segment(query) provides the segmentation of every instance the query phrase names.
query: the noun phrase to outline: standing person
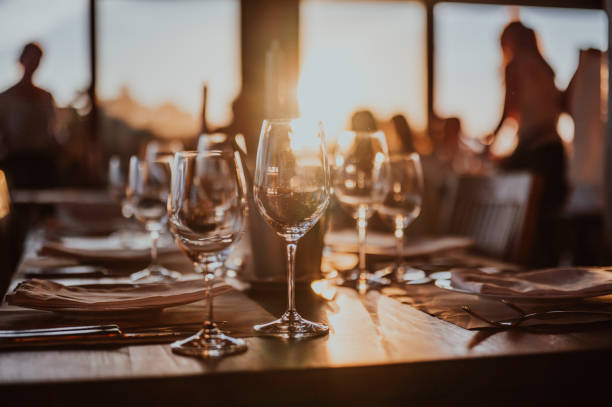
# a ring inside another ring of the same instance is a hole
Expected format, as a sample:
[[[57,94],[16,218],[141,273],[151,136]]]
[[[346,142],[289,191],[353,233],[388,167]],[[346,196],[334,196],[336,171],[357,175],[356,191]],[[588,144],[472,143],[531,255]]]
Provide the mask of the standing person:
[[[566,169],[566,158],[563,144],[556,130],[557,121],[562,109],[562,94],[554,84],[555,73],[539,51],[535,32],[516,20],[506,26],[501,36],[501,41],[505,70],[505,100],[502,116],[494,134],[498,132],[506,119],[513,118],[518,124],[518,145],[514,152],[500,163],[501,169],[507,171],[529,171],[541,181],[540,208],[537,214],[538,222],[535,233],[534,251],[531,262],[536,266],[544,266],[555,265],[558,261],[558,242],[554,242],[558,234],[558,216],[565,203],[568,191]]]
[[[24,74],[18,83],[0,94],[0,169],[5,172],[9,188],[30,189],[57,187],[59,180],[57,156],[58,146],[56,139],[56,109],[52,94],[34,85],[33,77],[40,63],[43,53],[41,47],[34,43],[28,43],[24,47],[19,59]],[[30,226],[50,213],[51,207],[13,207],[8,228],[11,238],[8,243],[8,267],[3,270],[9,278],[21,255],[26,233]]]
[[[4,92],[0,93],[0,169],[5,170],[10,187],[20,188],[45,188],[57,186],[59,182],[57,159],[58,144],[56,138],[57,133],[56,108],[52,95],[34,84],[33,79],[43,55],[41,47],[35,43],[27,43],[24,48],[18,60],[23,70],[23,76],[19,82]]]

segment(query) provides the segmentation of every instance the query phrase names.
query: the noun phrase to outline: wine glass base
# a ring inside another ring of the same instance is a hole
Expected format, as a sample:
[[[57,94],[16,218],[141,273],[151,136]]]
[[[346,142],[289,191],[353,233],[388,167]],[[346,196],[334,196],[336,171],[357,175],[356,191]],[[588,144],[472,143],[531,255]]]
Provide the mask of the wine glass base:
[[[220,332],[215,327],[211,330],[203,329],[194,335],[185,339],[175,342],[170,345],[173,352],[184,356],[188,356],[206,358],[219,358],[230,355],[241,353],[247,351],[247,345],[245,340],[228,336]]]
[[[344,285],[354,288],[361,294],[364,294],[368,291],[373,289],[375,290],[391,284],[391,280],[380,273],[374,273],[366,272],[364,278],[360,278],[361,274],[359,270],[352,270],[345,274],[343,278],[344,280]]]
[[[180,280],[182,274],[176,271],[173,271],[159,265],[151,265],[146,268],[137,272],[131,274],[130,279],[134,282],[144,283],[151,282],[170,282]]]
[[[285,339],[305,339],[323,336],[329,334],[329,329],[327,325],[306,320],[295,311],[288,311],[280,318],[271,322],[254,326],[254,330],[261,335],[275,337]]]

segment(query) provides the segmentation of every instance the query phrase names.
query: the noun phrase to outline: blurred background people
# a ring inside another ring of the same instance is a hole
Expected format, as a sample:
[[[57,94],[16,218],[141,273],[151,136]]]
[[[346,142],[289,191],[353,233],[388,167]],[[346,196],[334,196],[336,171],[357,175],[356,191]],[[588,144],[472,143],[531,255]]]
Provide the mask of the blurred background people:
[[[399,140],[399,148],[402,153],[410,153],[415,151],[414,140],[414,135],[406,117],[402,114],[397,114],[392,117],[391,120],[396,134]]]
[[[555,265],[558,260],[558,245],[555,241],[557,237],[558,216],[565,203],[568,191],[566,172],[566,157],[563,144],[556,130],[558,118],[563,109],[562,94],[555,85],[555,73],[540,53],[535,32],[517,20],[507,25],[501,34],[501,43],[504,65],[505,93],[503,113],[494,134],[498,133],[507,119],[513,119],[518,125],[518,144],[513,153],[500,162],[500,168],[505,171],[528,171],[537,177],[541,183],[540,203],[538,212],[532,263],[537,266]]]
[[[354,113],[351,117],[351,131],[376,131],[379,127],[375,118],[372,112],[368,110],[359,110]]]
[[[58,151],[56,109],[53,97],[50,93],[34,85],[33,79],[43,55],[41,47],[35,43],[27,43],[18,59],[23,71],[23,76],[19,82],[0,94],[0,169],[4,170],[10,186],[16,188],[45,188],[57,186],[59,182],[57,155]]]

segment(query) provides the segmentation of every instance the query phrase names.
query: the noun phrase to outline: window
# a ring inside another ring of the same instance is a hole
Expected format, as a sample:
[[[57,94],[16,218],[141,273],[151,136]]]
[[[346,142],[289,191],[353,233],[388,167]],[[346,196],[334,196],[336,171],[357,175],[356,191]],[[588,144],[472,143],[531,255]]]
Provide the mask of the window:
[[[504,92],[501,49],[499,39],[504,26],[517,16],[527,26],[536,31],[542,53],[555,72],[557,87],[562,90],[566,88],[578,64],[579,50],[591,47],[606,51],[607,47],[607,19],[604,11],[529,7],[515,7],[442,3],[435,6],[435,36],[436,40],[435,81],[435,109],[437,114],[444,117],[455,116],[461,118],[463,130],[467,136],[481,137],[493,131],[500,117],[503,106]]]
[[[29,42],[38,42],[43,49],[44,55],[34,80],[36,84],[52,93],[58,106],[63,107],[71,105],[81,93],[86,91],[90,82],[88,19],[88,0],[68,0],[53,2],[42,0],[5,0],[0,3],[0,24],[3,34],[0,38],[0,92],[18,82],[21,76],[18,60],[24,45]]]
[[[426,125],[425,87],[425,10],[422,4],[415,2],[393,2],[389,1],[365,2],[302,0],[300,7],[300,30],[301,74],[298,86],[298,98],[302,114],[312,114],[323,119],[327,132],[333,136],[338,131],[347,126],[351,116],[356,110],[365,109],[371,110],[379,120],[388,120],[395,114],[404,114],[414,130],[423,131]]]
[[[224,125],[232,119],[231,104],[240,91],[240,52],[239,43],[240,5],[238,0],[178,1],[158,1],[148,2],[129,0],[103,0],[97,2],[99,21],[99,45],[98,94],[101,105],[107,114],[121,119],[135,128],[146,129],[161,137],[192,137],[199,132],[204,83],[208,87],[207,110],[207,121],[213,125]]]

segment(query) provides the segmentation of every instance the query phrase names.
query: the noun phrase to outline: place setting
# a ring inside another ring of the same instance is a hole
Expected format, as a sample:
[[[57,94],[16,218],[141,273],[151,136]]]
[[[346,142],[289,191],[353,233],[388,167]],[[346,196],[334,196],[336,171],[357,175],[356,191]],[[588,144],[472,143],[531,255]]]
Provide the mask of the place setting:
[[[250,185],[254,185],[253,196],[261,214],[287,243],[287,266],[290,271],[294,266],[295,244],[321,217],[329,201],[330,181],[325,155],[325,141],[320,123],[295,120],[265,121],[263,127],[266,138],[262,138],[262,158],[273,150],[292,158],[290,165],[259,160],[254,181],[247,180],[239,152],[226,150],[180,151],[170,157],[166,155],[158,168],[159,156],[147,166],[133,157],[130,161],[129,181],[126,188],[131,213],[143,223],[150,235],[122,230],[105,237],[63,237],[60,243],[45,241],[37,251],[40,263],[23,271],[27,279],[15,286],[5,299],[10,307],[51,312],[60,326],[14,330],[0,330],[0,348],[77,345],[98,346],[137,343],[173,342],[170,347],[176,354],[208,358],[217,358],[247,351],[245,336],[267,336],[296,340],[328,335],[328,327],[324,324],[305,320],[296,312],[294,300],[294,274],[291,270],[286,282],[289,298],[286,312],[279,320],[265,323],[273,317],[222,279],[229,273],[225,266],[229,256],[244,233]],[[166,259],[178,248],[185,258],[178,273],[158,264],[158,255]],[[219,295],[223,316],[233,319],[236,310],[246,307],[237,326],[227,321],[215,322],[213,300]],[[121,276],[114,268],[120,265],[132,264],[132,269],[144,260],[152,262],[146,269]],[[174,239],[166,243],[167,251],[158,250],[159,235],[166,223]],[[199,330],[193,329],[188,336],[186,328],[194,327],[194,308],[200,308],[199,316],[206,309],[206,317]],[[311,205],[292,213],[298,196],[310,200]],[[159,329],[133,321],[159,320]],[[80,262],[62,265],[61,258]],[[290,199],[291,205],[286,206],[283,199]],[[187,306],[192,310],[181,317]],[[190,263],[196,273],[187,271]],[[293,192],[283,195],[286,188]],[[46,268],[40,264],[50,261]],[[230,336],[237,331],[240,337]],[[24,317],[20,323],[28,325]],[[2,316],[10,317],[8,310]]]

